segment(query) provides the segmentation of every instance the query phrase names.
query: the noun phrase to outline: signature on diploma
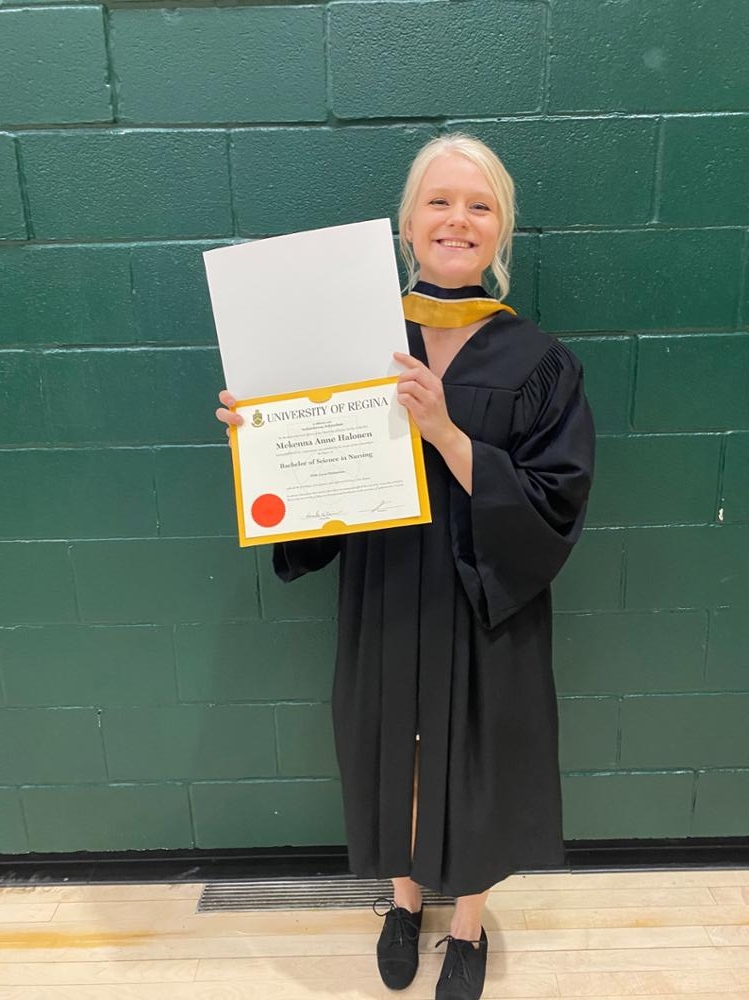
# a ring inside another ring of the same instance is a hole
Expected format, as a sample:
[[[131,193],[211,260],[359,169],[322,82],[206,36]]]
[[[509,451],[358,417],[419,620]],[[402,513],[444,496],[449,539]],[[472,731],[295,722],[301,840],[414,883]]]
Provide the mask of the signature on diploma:
[[[403,504],[393,504],[383,500],[372,508],[360,510],[360,513],[380,513],[397,510],[402,508]]]
[[[327,511],[321,511],[317,510],[303,515],[304,519],[328,520],[341,514],[342,510]]]

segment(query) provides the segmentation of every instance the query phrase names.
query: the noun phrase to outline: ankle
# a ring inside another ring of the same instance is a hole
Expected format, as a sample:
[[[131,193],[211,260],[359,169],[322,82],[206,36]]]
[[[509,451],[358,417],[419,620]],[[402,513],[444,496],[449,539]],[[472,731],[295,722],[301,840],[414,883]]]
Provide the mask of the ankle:
[[[406,909],[413,913],[418,912],[422,906],[422,895],[420,889],[416,887],[412,889],[398,887],[394,889],[394,902],[397,907],[401,907]]]
[[[480,922],[473,922],[464,920],[452,919],[450,927],[450,934],[455,938],[466,941],[479,942],[481,935],[482,926]],[[474,948],[479,948],[478,943],[474,943]]]
[[[397,907],[404,908],[412,913],[417,913],[422,907],[422,899],[404,898],[396,896],[393,901]]]

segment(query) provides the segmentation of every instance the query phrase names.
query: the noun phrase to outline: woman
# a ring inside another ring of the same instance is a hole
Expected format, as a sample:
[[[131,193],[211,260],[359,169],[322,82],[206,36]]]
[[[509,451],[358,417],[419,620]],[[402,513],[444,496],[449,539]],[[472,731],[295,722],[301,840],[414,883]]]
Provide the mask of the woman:
[[[431,141],[414,158],[400,203],[399,231],[411,292],[403,298],[410,355],[395,354],[405,371],[399,378],[398,399],[410,412],[422,435],[433,519],[431,524],[275,545],[274,570],[287,582],[325,565],[340,553],[339,642],[332,700],[336,749],[341,775],[351,871],[361,876],[392,879],[393,895],[378,944],[378,964],[384,983],[395,990],[408,986],[416,973],[422,909],[420,885],[457,897],[436,1000],[477,1000],[483,989],[488,944],[480,919],[490,887],[516,870],[563,864],[557,706],[551,663],[551,583],[582,531],[594,460],[594,425],[584,393],[582,365],[565,346],[500,302],[509,289],[509,264],[515,216],[513,181],[494,153],[476,139],[454,133]],[[487,268],[497,280],[500,298],[493,300],[481,285]],[[241,419],[222,408],[216,414],[228,424]],[[227,407],[234,403],[225,391],[219,397]]]

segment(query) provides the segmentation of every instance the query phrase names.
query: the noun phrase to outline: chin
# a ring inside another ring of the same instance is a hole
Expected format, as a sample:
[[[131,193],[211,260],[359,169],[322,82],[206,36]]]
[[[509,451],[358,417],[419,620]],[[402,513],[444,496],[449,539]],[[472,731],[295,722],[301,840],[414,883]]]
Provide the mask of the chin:
[[[451,268],[431,269],[430,273],[433,277],[423,279],[439,286],[454,285],[477,285],[482,283],[482,274],[476,274],[475,269],[457,268]]]

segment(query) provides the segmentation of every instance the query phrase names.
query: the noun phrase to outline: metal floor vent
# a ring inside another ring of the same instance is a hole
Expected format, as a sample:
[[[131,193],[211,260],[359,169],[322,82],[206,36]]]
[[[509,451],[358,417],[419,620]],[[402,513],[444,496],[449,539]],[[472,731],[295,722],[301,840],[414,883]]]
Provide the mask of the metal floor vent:
[[[349,875],[287,878],[262,878],[231,882],[227,881],[212,882],[205,885],[198,901],[197,912],[352,908],[369,908],[378,896],[392,898],[392,883],[388,880],[364,879]],[[454,898],[441,895],[428,889],[423,889],[424,905],[452,905]]]

